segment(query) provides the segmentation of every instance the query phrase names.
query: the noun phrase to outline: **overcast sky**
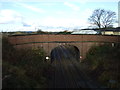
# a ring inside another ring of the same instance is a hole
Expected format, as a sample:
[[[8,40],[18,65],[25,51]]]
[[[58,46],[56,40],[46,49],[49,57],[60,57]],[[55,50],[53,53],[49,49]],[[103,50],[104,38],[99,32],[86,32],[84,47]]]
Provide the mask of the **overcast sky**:
[[[76,1],[78,0],[71,1],[73,0],[60,0],[62,1],[54,0],[33,0],[33,1],[31,0],[27,1],[27,0],[23,2],[22,0],[17,0],[13,2],[13,0],[12,1],[8,0],[8,1],[1,0],[0,3],[0,31],[29,31],[33,30],[34,31],[36,26],[37,27],[40,26],[39,28],[43,26],[52,27],[71,27],[76,28],[74,27],[86,28],[91,25],[88,22],[88,17],[92,14],[93,10],[100,8],[102,8],[106,10],[110,10],[115,12],[118,13],[118,0],[106,0],[96,1],[92,0],[88,2],[88,0]],[[54,31],[59,30],[59,28],[55,30],[51,30]],[[45,31],[44,28],[43,30]]]

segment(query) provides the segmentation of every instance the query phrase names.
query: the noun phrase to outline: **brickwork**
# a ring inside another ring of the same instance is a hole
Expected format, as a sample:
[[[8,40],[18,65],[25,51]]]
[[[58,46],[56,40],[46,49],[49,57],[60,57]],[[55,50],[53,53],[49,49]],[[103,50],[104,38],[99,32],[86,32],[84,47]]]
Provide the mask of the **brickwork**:
[[[113,43],[111,42],[118,43],[120,42],[120,36],[110,36],[94,35],[28,35],[26,36],[11,36],[8,38],[10,42],[14,45],[15,45],[15,47],[19,49],[20,48],[34,48],[41,47],[45,50],[48,55],[50,55],[52,49],[60,45],[68,44],[76,46],[80,51],[80,55],[84,58],[85,58],[87,52],[90,48],[90,47],[94,45],[98,45],[106,42]],[[76,41],[71,43],[70,42],[70,41]],[[57,41],[57,43],[53,42],[56,41]],[[22,45],[19,45],[20,44]]]

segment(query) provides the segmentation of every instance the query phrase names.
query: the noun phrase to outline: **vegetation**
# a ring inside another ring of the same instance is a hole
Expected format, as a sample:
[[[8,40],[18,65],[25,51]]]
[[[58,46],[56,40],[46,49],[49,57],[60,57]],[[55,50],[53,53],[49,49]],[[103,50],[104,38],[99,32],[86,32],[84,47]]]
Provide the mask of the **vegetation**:
[[[44,62],[45,57],[45,53],[43,49],[40,48],[36,49],[25,49],[17,50],[8,42],[7,37],[3,37],[3,42],[2,53],[3,57],[2,68],[3,69],[2,76],[2,84],[3,88],[43,88],[47,87],[48,83],[48,79],[50,78],[49,73],[50,73],[52,69],[51,65],[46,62]]]
[[[91,22],[90,23],[100,28],[102,28],[113,27],[113,23],[117,22],[116,21],[116,13],[112,11],[101,9],[97,9],[93,11],[93,14],[87,19]]]
[[[50,34],[47,32],[45,32],[40,29],[37,31],[37,34]]]
[[[59,32],[56,34],[71,34],[72,32],[65,30],[66,31]]]
[[[90,78],[97,80],[102,85],[106,87],[113,88],[119,88],[120,84],[120,70],[119,72],[120,66],[120,44],[116,44],[113,46],[110,44],[104,44],[106,45],[94,46],[92,47],[87,54],[85,61],[80,65],[87,66],[84,71],[86,71],[85,73],[89,75],[90,76],[92,77]]]
[[[32,35],[30,34],[36,34],[36,32],[34,31],[16,31],[14,32],[2,32],[2,34],[7,35],[30,35],[28,34]]]

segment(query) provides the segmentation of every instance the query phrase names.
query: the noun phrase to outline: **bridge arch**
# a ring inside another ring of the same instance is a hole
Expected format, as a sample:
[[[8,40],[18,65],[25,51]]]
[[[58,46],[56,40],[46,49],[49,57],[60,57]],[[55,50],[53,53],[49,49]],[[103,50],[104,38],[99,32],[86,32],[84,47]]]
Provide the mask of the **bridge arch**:
[[[53,60],[56,60],[57,57],[57,60],[60,60],[60,58],[66,58],[64,57],[69,58],[74,57],[75,59],[75,60],[79,61],[80,59],[80,51],[77,46],[68,44],[64,45],[61,45],[61,44],[57,46],[51,50],[50,55],[51,59],[51,63],[55,61]]]
[[[23,48],[21,49],[26,48],[33,48],[37,49],[39,47],[44,48],[42,49],[46,52],[46,56],[50,56],[51,51],[56,47],[61,44],[62,45],[66,44],[75,45],[78,49],[80,51],[81,61],[84,60],[88,51],[93,45],[96,46],[106,43],[108,43],[112,45],[114,44],[112,43],[120,43],[120,37],[118,36],[111,36],[95,35],[20,35],[16,36],[16,35],[14,36],[9,36],[8,39],[10,43],[14,45],[14,47],[18,49]]]

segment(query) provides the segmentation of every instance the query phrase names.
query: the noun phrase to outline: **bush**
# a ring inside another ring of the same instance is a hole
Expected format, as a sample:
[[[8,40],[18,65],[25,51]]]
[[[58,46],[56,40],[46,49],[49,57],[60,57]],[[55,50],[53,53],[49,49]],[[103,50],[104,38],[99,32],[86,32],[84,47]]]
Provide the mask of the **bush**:
[[[119,68],[120,70],[120,54],[119,56],[120,52],[120,44],[119,43],[115,44],[115,45],[113,48],[111,44],[106,44],[98,46],[93,46],[88,52],[86,56],[86,63],[90,64],[89,65],[89,71],[92,71],[88,74],[90,74],[90,76],[98,81],[102,84],[107,86],[108,87],[118,87],[120,84],[120,83],[118,83],[120,80],[120,76],[119,72],[120,74]],[[109,84],[111,80],[112,80],[116,81],[115,85],[111,86],[111,84]]]
[[[8,41],[6,37],[3,37],[3,53],[2,51],[3,55],[3,61],[2,68],[3,70],[2,74],[3,88],[42,88],[47,87],[48,79],[48,75],[46,75],[46,72],[49,72],[50,67],[51,67],[48,63],[44,62],[45,57],[45,53],[43,49],[40,48],[36,49],[24,49],[16,50]]]

